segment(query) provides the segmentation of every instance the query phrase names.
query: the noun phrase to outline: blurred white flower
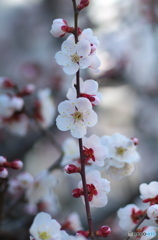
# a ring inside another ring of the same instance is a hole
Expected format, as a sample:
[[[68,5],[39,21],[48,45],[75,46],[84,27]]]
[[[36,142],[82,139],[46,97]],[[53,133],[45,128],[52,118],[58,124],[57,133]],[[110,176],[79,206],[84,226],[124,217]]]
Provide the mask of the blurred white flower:
[[[128,204],[126,207],[122,208],[119,209],[117,213],[118,216],[120,220],[119,223],[120,227],[124,230],[128,230],[128,231],[134,227],[135,227],[135,226],[137,222],[134,222],[132,218],[133,211],[136,212],[140,210],[135,204]]]
[[[73,101],[66,100],[66,101],[60,103],[58,107],[58,110],[60,114],[57,118],[56,121],[57,126],[61,131],[65,131],[69,130],[71,131],[71,135],[76,138],[81,138],[85,135],[87,131],[87,127],[93,127],[97,122],[98,118],[96,113],[92,110],[92,106],[89,100],[85,98],[80,97]]]
[[[147,214],[150,219],[157,220],[158,218],[158,204],[154,204],[154,205],[149,206],[147,210]]]
[[[110,191],[110,183],[107,179],[101,178],[101,176],[100,172],[96,170],[92,170],[86,174],[86,179],[88,191],[89,192],[88,194],[89,202],[91,207],[99,207],[97,208],[103,207],[106,205],[107,205],[108,200],[107,197],[107,193],[111,192]],[[82,182],[81,180],[78,185],[79,188],[81,188],[83,187]],[[83,202],[84,202],[84,198],[82,197]]]
[[[64,153],[61,164],[61,166],[64,166],[70,163],[74,163],[73,160],[75,160],[79,159],[80,155],[79,154],[79,147],[77,141],[73,138],[67,138],[63,143],[62,150],[63,148],[63,153]]]
[[[35,116],[37,120],[41,126],[42,128],[46,128],[50,127],[53,123],[53,122],[55,115],[55,105],[52,97],[51,96],[51,89],[47,88],[46,89],[40,90],[39,90],[37,95],[38,99],[38,106],[36,110]]]
[[[78,213],[74,212],[72,212],[72,213],[68,215],[68,216],[62,225],[62,229],[68,229],[75,232],[75,233],[79,230],[83,229],[82,224],[81,226],[81,221],[79,216]]]
[[[142,231],[144,234],[145,235],[141,236],[140,240],[149,240],[155,237],[156,235],[157,230],[158,232],[158,228],[157,228],[153,226],[145,226],[147,227],[143,227],[142,230]]]
[[[151,181],[153,182],[148,183],[150,184],[142,183],[139,188],[141,196],[140,195],[141,199],[143,199],[144,200],[150,198],[154,198],[158,196],[158,182],[156,181]]]

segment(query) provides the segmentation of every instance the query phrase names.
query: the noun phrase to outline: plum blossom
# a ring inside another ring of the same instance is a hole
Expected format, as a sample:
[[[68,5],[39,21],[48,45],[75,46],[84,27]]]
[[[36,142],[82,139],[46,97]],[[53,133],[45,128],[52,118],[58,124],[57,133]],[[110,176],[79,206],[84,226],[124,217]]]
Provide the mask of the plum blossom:
[[[61,164],[61,166],[64,166],[70,163],[74,163],[73,160],[79,159],[80,156],[79,151],[79,147],[77,141],[73,138],[67,138],[63,143],[62,150],[63,148],[63,153],[64,153]]]
[[[26,189],[30,187],[33,183],[34,179],[32,175],[30,173],[26,172],[21,172],[23,173],[18,174],[16,178],[16,179],[19,183],[21,187],[21,188]]]
[[[51,90],[49,88],[45,88],[47,89],[39,90],[37,95],[38,99],[38,101],[36,105],[35,113],[35,117],[42,128],[47,128],[51,126],[53,122],[55,115],[55,105],[52,97],[51,96]]]
[[[79,230],[83,229],[83,227],[81,225],[81,221],[78,214],[79,213],[73,212],[72,213],[68,215],[68,216],[62,225],[62,229],[68,229],[72,231],[77,232]]]
[[[110,191],[110,183],[107,179],[101,178],[101,176],[100,172],[96,170],[89,171],[86,175],[87,188],[89,189],[89,194],[88,194],[90,206],[93,207],[99,207],[97,208],[103,207],[106,205],[107,205],[108,200],[107,197],[107,193],[111,192]],[[81,188],[83,187],[82,182],[81,180],[78,185],[79,188]],[[84,198],[82,197],[83,202],[84,202]]]
[[[110,174],[112,178],[113,178],[118,180],[126,176],[128,176],[132,174],[134,170],[134,164],[132,163],[139,161],[140,157],[137,151],[136,150],[136,146],[133,141],[132,139],[128,139],[128,138],[118,133],[116,133],[111,136],[104,136],[101,138],[102,142],[102,144],[106,146],[108,149],[108,156],[105,161],[106,170],[107,174]]]
[[[131,218],[135,215],[132,213],[135,213],[139,211],[140,209],[134,204],[128,204],[126,207],[122,208],[119,209],[117,213],[118,216],[120,220],[119,223],[120,227],[124,230],[128,230],[128,231],[134,227],[135,227],[135,226],[137,222],[134,221],[134,218]]]
[[[106,147],[103,144],[102,146],[101,139],[99,137],[93,134],[89,138],[83,137],[83,153],[85,160],[86,163],[92,163],[96,165],[101,167],[104,166],[104,160],[107,156],[108,155],[108,151]]]
[[[91,58],[89,55],[91,51],[91,49],[90,45],[88,41],[84,39],[83,39],[76,44],[74,43],[76,42],[69,40],[67,40],[63,42],[61,47],[61,51],[57,52],[55,56],[56,60],[56,61],[59,65],[63,66],[63,70],[66,74],[71,75],[75,74],[79,69],[79,68],[84,69],[90,66],[91,64]]]
[[[7,178],[8,176],[8,170],[6,168],[2,167],[0,167],[0,178]]]
[[[23,99],[19,97],[13,96],[12,97],[6,94],[0,94],[0,117],[3,118],[7,118],[11,117],[14,113],[16,111],[20,111],[23,107],[24,103]]]
[[[158,204],[154,204],[154,205],[149,206],[147,210],[147,214],[150,219],[157,220],[158,218]]]
[[[61,37],[65,35],[66,34],[65,30],[65,26],[67,29],[68,25],[67,22],[65,20],[58,18],[60,19],[55,19],[53,22],[52,26],[51,27],[50,33],[55,37]]]
[[[76,138],[81,138],[85,135],[87,131],[87,127],[93,127],[97,122],[98,118],[96,113],[92,110],[92,106],[89,100],[85,98],[80,97],[73,101],[66,100],[66,101],[60,103],[58,107],[58,110],[60,114],[57,118],[56,121],[57,126],[61,131],[65,131],[70,130],[72,136]]]
[[[2,120],[0,123],[0,127],[6,126],[7,130],[14,134],[18,136],[22,136],[21,137],[25,136],[28,130],[29,123],[29,119],[28,118],[25,114],[21,113],[15,113],[12,117],[3,119]]]
[[[80,97],[84,97],[88,99],[92,104],[94,106],[99,104],[102,98],[102,94],[99,92],[98,91],[98,83],[92,79],[89,79],[85,81],[84,82],[82,78],[80,78]],[[74,78],[72,82],[72,88],[69,88],[67,95],[67,97],[68,99],[73,101],[74,100],[77,98],[76,91],[75,87],[74,86],[76,83],[76,78]]]
[[[34,219],[33,223],[30,228],[30,233],[35,240],[60,240],[62,239],[61,230],[60,231],[61,227],[60,224],[54,219],[51,218],[51,214],[50,216],[49,214],[44,212],[39,212]]]
[[[156,198],[158,195],[158,182],[156,181],[151,181],[153,182],[148,183],[150,184],[142,183],[139,188],[141,196],[140,196],[142,200]]]
[[[51,194],[51,193],[54,194],[51,189],[57,185],[57,180],[55,176],[49,173],[47,172],[49,171],[43,171],[38,175],[36,176],[32,185],[28,188],[26,192],[26,196],[27,200],[31,203],[35,203],[35,204],[41,201],[47,196]]]

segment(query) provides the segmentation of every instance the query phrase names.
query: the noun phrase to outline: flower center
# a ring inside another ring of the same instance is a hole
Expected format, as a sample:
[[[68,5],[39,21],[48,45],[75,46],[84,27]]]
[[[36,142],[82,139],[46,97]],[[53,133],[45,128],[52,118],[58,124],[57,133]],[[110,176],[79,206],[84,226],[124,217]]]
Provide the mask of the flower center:
[[[72,62],[77,63],[79,62],[80,58],[80,56],[76,54],[72,55],[71,58]]]
[[[91,148],[89,148],[89,149],[83,146],[83,153],[85,160],[86,164],[90,159],[93,159],[91,160],[95,162],[94,150]]]
[[[125,148],[121,147],[116,147],[116,154],[122,156],[123,156],[123,155],[126,150]]]
[[[83,114],[81,112],[77,111],[73,114],[73,115],[75,122],[81,120],[82,120],[83,116]]]
[[[46,232],[40,232],[39,234],[39,238],[43,240],[47,240],[51,238],[51,236]]]
[[[86,184],[88,193],[88,200],[91,201],[92,201],[94,194],[96,196],[98,193],[94,185],[92,184]]]

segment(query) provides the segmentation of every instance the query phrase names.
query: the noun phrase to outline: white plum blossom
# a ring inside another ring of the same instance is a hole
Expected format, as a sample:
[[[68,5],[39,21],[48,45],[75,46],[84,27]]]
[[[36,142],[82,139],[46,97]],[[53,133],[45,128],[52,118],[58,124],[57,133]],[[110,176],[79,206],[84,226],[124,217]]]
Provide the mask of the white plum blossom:
[[[100,139],[102,139],[102,144],[106,146],[108,149],[108,156],[105,161],[106,170],[107,174],[109,174],[115,179],[120,179],[123,177],[128,176],[132,174],[134,170],[134,164],[132,163],[139,161],[140,157],[137,151],[136,150],[136,146],[132,140],[118,133],[116,133],[111,136],[104,136]]]
[[[149,218],[153,220],[157,220],[158,218],[158,204],[154,204],[154,205],[149,206],[147,210],[147,214]]]
[[[96,170],[92,170],[86,174],[86,178],[87,186],[89,189],[89,199],[90,207],[99,207],[97,208],[103,207],[106,205],[107,205],[108,200],[107,197],[107,193],[111,192],[110,191],[110,183],[107,179],[101,178],[101,176],[100,172]],[[81,180],[78,185],[79,188],[81,188],[83,187],[82,182]],[[82,197],[83,202],[84,202],[84,198]]]
[[[141,199],[145,200],[143,199],[154,198],[157,196],[158,196],[158,182],[156,181],[151,181],[153,182],[148,183],[150,184],[142,183],[139,188],[141,196],[140,195]]]
[[[88,98],[92,104],[94,106],[99,104],[102,98],[102,94],[99,92],[98,91],[98,83],[92,79],[89,79],[85,81],[84,82],[82,78],[80,78],[80,96],[83,97]],[[72,82],[72,88],[69,88],[67,95],[67,98],[70,100],[75,100],[77,97],[76,90],[74,86],[76,83],[76,78],[74,78]]]
[[[12,97],[6,94],[0,94],[0,117],[3,118],[7,118],[11,117],[14,113],[16,111],[20,111],[23,107],[24,103],[23,99],[19,97],[13,96]]]
[[[43,129],[50,127],[52,125],[54,117],[55,117],[55,105],[52,97],[51,96],[51,89],[47,88],[46,89],[40,90],[39,90],[37,95],[38,99],[39,107],[38,113],[39,119],[37,116],[37,120],[42,128],[45,128]]]
[[[119,209],[117,213],[118,216],[120,221],[119,222],[120,227],[124,230],[128,230],[128,231],[134,227],[135,227],[136,223],[134,222],[132,218],[132,214],[133,210],[137,212],[137,211],[141,210],[134,204],[128,204],[126,207],[122,208]]]
[[[8,170],[6,168],[2,167],[0,167],[0,178],[4,178],[8,177]]]
[[[49,214],[44,212],[39,212],[34,219],[33,223],[30,228],[30,233],[35,240],[60,240],[62,239],[61,232],[61,227],[59,223],[54,219],[51,218],[51,214],[50,216]]]
[[[89,42],[86,40],[84,39],[75,44],[75,41],[67,40],[63,42],[61,47],[61,51],[57,52],[55,56],[56,60],[56,61],[58,64],[63,66],[63,70],[66,74],[71,75],[76,73],[79,69],[79,68],[84,69],[90,66],[91,64],[91,56],[89,56],[91,49]]]
[[[22,114],[15,114],[13,117],[3,120],[3,124],[2,126],[4,125],[7,129],[8,130],[12,133],[18,136],[21,136],[22,137],[26,135],[28,128],[29,124],[29,120],[27,116],[25,114],[21,113]]]
[[[53,22],[53,23],[51,27],[50,33],[55,37],[60,37],[64,36],[66,32],[64,30],[63,32],[63,27],[68,26],[66,21],[62,19],[58,18],[60,19],[55,19]]]
[[[70,130],[71,133],[73,137],[78,138],[82,138],[87,132],[87,127],[92,127],[96,124],[98,119],[97,115],[92,109],[92,105],[88,99],[80,97],[73,101],[66,100],[66,101],[60,103],[58,107],[58,110],[60,114],[57,118],[56,121],[57,126],[61,131],[65,131]]]
[[[26,172],[21,172],[23,173],[18,174],[16,178],[16,179],[19,183],[22,188],[25,189],[29,188],[33,183],[34,182],[34,178],[33,177],[30,173]]]
[[[77,141],[73,138],[67,138],[63,143],[62,150],[63,148],[63,153],[64,153],[61,164],[61,166],[64,166],[70,163],[73,163],[73,160],[79,159],[80,156],[79,151],[79,147]]]
[[[157,230],[158,232],[158,228],[157,228],[153,226],[146,226],[148,227],[143,227],[142,230],[142,232],[145,234],[141,236],[140,240],[149,240],[155,237],[156,235]]]
[[[78,230],[82,230],[83,228],[81,224],[81,221],[79,216],[78,213],[74,212],[70,213],[72,214],[69,214],[64,223],[62,226],[63,229],[64,229],[63,227],[66,226],[66,228],[72,231],[77,232]]]
[[[57,180],[55,176],[51,174],[46,170],[47,171],[42,171],[40,174],[35,177],[34,181],[31,186],[27,189],[26,193],[26,197],[29,202],[31,203],[35,203],[35,204],[41,201],[47,196],[53,194],[54,194],[51,189],[57,185]]]
[[[93,163],[93,164],[101,167],[104,166],[104,160],[107,156],[108,155],[108,151],[106,147],[103,144],[102,146],[101,139],[99,137],[93,134],[89,138],[85,137],[83,137],[83,152],[86,163]]]

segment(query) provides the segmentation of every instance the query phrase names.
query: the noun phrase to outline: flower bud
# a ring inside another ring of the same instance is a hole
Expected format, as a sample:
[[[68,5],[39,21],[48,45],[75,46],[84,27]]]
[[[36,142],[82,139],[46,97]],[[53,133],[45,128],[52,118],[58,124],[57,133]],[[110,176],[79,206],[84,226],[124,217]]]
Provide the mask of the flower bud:
[[[80,168],[75,166],[76,165],[70,164],[68,165],[66,165],[64,169],[68,174],[70,174],[80,172],[81,169]]]
[[[11,88],[15,86],[14,84],[9,78],[5,77],[1,77],[0,80],[0,87],[5,88]]]
[[[81,0],[78,6],[77,7],[78,11],[82,10],[83,9],[89,5],[90,1],[91,0]]]
[[[6,178],[8,176],[8,172],[6,168],[2,167],[0,167],[0,178]]]
[[[139,142],[138,138],[134,137],[132,137],[131,140],[133,141],[134,145],[138,145],[139,143]]]
[[[72,196],[76,198],[79,198],[82,194],[83,196],[83,190],[79,188],[77,188],[72,191]]]
[[[2,164],[8,160],[4,157],[2,156],[1,156],[0,157],[0,164]]]
[[[96,231],[96,236],[101,237],[107,237],[111,232],[111,230],[109,226],[105,225],[103,227],[102,225],[98,231]]]
[[[35,85],[33,84],[29,84],[20,92],[20,96],[28,95],[32,94],[35,90]]]
[[[77,230],[76,236],[83,236],[87,238],[91,235],[90,234],[89,231],[85,231],[79,230],[78,232]]]
[[[66,21],[62,19],[55,19],[53,22],[53,23],[51,27],[50,33],[55,37],[60,37],[64,36],[67,31],[67,29],[68,25]]]
[[[11,162],[11,168],[14,169],[21,169],[23,166],[23,164],[21,160],[13,160],[15,161]]]

